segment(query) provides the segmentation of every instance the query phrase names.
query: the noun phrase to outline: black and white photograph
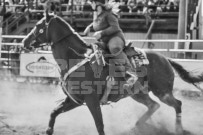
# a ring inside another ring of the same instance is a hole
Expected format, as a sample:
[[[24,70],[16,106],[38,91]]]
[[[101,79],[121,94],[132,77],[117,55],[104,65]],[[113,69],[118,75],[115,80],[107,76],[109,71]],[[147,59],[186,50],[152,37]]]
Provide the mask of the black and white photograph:
[[[203,0],[198,0],[0,0],[0,135],[203,135]]]

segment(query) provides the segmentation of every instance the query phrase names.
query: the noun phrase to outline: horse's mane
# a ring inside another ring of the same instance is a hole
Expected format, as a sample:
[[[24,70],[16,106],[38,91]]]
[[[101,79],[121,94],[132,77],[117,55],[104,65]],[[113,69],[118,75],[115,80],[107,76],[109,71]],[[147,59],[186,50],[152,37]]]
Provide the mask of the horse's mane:
[[[81,36],[76,32],[75,31],[71,26],[69,23],[68,23],[62,18],[58,16],[54,16],[59,23],[64,27],[64,30],[66,28],[72,32],[73,34],[82,45],[86,45],[84,46],[87,47],[87,44],[85,40],[83,40]]]

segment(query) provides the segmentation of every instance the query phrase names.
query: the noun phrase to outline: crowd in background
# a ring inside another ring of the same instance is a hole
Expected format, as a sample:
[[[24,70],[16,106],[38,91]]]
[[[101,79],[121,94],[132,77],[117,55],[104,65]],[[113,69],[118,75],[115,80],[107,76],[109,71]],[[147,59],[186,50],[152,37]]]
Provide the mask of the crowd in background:
[[[179,0],[115,0],[115,2],[118,2],[120,6],[119,5],[120,11],[121,12],[130,12],[128,13],[135,12],[141,13],[144,12],[178,12],[179,8]],[[61,10],[65,11],[68,11],[72,9],[76,11],[91,11],[91,0],[64,0],[61,2],[68,5]],[[52,2],[52,6],[54,9],[54,2]],[[71,5],[73,4],[74,6]]]
[[[114,0],[119,3],[120,12],[130,12],[128,13],[135,12],[139,13],[146,12],[177,12],[179,9],[179,0]],[[0,15],[4,13],[5,18],[6,17],[14,13],[19,12],[25,12],[25,10],[29,8],[31,10],[43,10],[45,7],[47,0],[0,0],[0,10],[1,14]],[[60,10],[65,11],[69,11],[73,9],[75,11],[92,11],[91,6],[91,0],[61,0],[61,3],[59,3],[59,0],[49,0],[50,2],[50,7],[52,11],[56,11],[56,12]]]
[[[124,1],[126,0],[121,0],[123,4],[123,9],[121,9],[121,11],[124,10],[124,12],[139,12],[137,13],[146,12],[151,12],[149,13],[154,12],[176,12],[178,11],[179,1],[177,0],[128,0]],[[127,9],[125,6],[127,3]]]
[[[119,3],[120,12],[126,12],[131,13],[133,12],[140,13],[167,12],[178,12],[179,6],[179,0],[114,0]],[[4,20],[8,17],[13,14],[16,14],[16,18],[18,14],[19,13],[23,13],[27,11],[25,10],[43,10],[45,7],[47,1],[45,0],[37,0],[37,4],[35,0],[0,0],[0,5],[1,3],[0,9],[1,13],[0,15],[4,13]],[[91,0],[61,0],[62,3],[59,4],[59,0],[51,0],[50,3],[50,10],[58,12],[61,4],[62,6],[61,10],[64,11],[72,11],[70,10],[79,11],[92,11],[91,4]],[[20,47],[15,46],[17,47],[5,48],[3,46],[2,50],[12,50],[15,52],[19,52],[20,48]],[[42,50],[49,50],[51,49],[42,48]],[[16,39],[12,42],[17,42]]]
[[[119,3],[120,7],[120,12],[142,12],[148,10],[150,11],[148,12],[177,12],[178,10],[179,4],[179,0],[114,0]],[[72,0],[74,1],[70,0],[64,0],[63,3],[69,4],[66,6],[68,7],[63,9],[67,10],[71,10],[72,6],[72,2],[73,4],[73,9],[77,11],[90,11],[91,9],[91,1],[89,0]]]
[[[138,13],[142,13],[165,12],[178,12],[179,7],[179,0],[114,0],[119,3],[120,12],[126,12],[130,13],[134,12]],[[17,17],[17,13],[23,13],[27,10],[43,10],[45,7],[47,1],[45,0],[37,0],[37,4],[35,0],[0,0],[0,5],[1,3],[0,9],[1,13],[0,16],[4,11],[4,19],[15,13]],[[59,0],[51,0],[50,3],[50,7],[52,11],[59,11],[60,5],[62,5],[61,11],[70,11],[72,10],[77,11],[92,11],[91,4],[91,0],[61,0],[62,4],[59,4]],[[19,52],[20,48],[20,47],[15,46],[17,47],[5,48],[1,48],[4,50],[10,50],[10,49],[16,52]],[[41,48],[43,49],[41,50],[51,50],[49,49]],[[17,42],[16,39],[12,42]]]
[[[119,5],[120,12],[131,13],[139,13],[143,14],[148,13],[169,12],[178,12],[179,8],[179,0],[114,0],[119,3],[120,7]],[[4,20],[15,13],[16,18],[20,14],[24,13],[28,11],[31,13],[35,10],[42,10],[42,11],[46,8],[47,4],[47,0],[0,0],[0,16],[4,16]],[[49,0],[50,2],[50,10],[55,12],[66,11],[88,12],[92,12],[91,4],[91,0]],[[2,46],[2,51],[9,51],[10,55],[11,58],[11,54],[14,59],[19,59],[19,55],[18,54],[22,52],[22,50],[21,46]],[[19,66],[19,62],[14,62],[10,63],[6,61],[5,61],[1,64],[6,66],[13,65],[13,67],[17,67]],[[43,46],[40,50],[49,51],[51,50],[51,48],[47,46]],[[19,43],[18,39],[13,39],[12,43]],[[148,48],[153,48],[154,45],[152,44],[153,45]],[[16,70],[16,71],[18,75],[19,70]],[[15,55],[11,53],[17,53]]]

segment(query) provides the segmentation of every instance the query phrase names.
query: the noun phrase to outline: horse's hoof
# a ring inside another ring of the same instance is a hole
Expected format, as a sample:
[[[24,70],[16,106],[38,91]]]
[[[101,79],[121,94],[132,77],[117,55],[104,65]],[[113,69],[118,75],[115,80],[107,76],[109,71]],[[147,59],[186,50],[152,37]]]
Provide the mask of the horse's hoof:
[[[109,102],[105,101],[100,101],[100,102],[101,105],[105,105]]]
[[[176,134],[179,135],[184,135],[184,132],[182,127],[176,127]]]
[[[52,128],[48,128],[46,131],[46,135],[52,135],[53,133],[53,129]]]
[[[101,101],[100,99],[100,104],[102,105],[106,105],[108,102],[107,97],[102,97]]]
[[[136,126],[141,126],[143,124],[139,121],[137,121],[135,125]]]
[[[145,123],[141,121],[137,121],[135,125],[135,126],[139,128],[144,126],[145,124]]]

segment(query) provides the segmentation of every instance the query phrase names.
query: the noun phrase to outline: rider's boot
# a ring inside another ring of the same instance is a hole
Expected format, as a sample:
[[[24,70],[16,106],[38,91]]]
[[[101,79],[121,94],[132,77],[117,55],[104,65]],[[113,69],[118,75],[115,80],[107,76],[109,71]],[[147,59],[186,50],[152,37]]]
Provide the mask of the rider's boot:
[[[125,72],[121,75],[125,78],[126,82],[123,86],[123,89],[130,90],[131,90],[134,85],[138,79],[138,76],[136,70],[136,66],[132,65],[133,63],[131,65],[130,61],[127,56],[123,51],[120,56],[122,56],[122,57],[125,61],[126,62],[121,65],[124,66]]]
[[[123,86],[123,89],[130,90],[131,90],[133,86],[136,82],[138,79],[137,72],[136,74],[136,69],[133,69],[132,64],[131,66],[130,62],[125,54],[123,52],[122,56],[124,57],[122,57],[125,61],[125,63],[123,63],[118,59],[113,59],[114,63],[120,65],[115,67],[118,68],[115,70],[120,71],[121,71],[120,74],[121,72],[121,76],[125,78],[126,82]],[[111,88],[106,87],[108,88],[106,89],[104,94],[101,100],[102,105],[103,104],[106,104],[108,101],[108,97],[111,91]],[[125,72],[122,71],[124,70]],[[113,84],[112,82],[111,84]],[[111,83],[111,80],[110,81]]]
[[[126,71],[126,82],[123,86],[123,89],[127,90],[131,90],[134,85],[138,79],[138,77],[136,71],[133,71],[130,69]]]
[[[108,76],[107,80],[106,78],[107,82],[107,83],[105,91],[103,96],[101,100],[100,101],[101,104],[107,104],[108,100],[108,97],[110,93],[112,88],[115,84],[115,81],[113,77],[112,76]]]

